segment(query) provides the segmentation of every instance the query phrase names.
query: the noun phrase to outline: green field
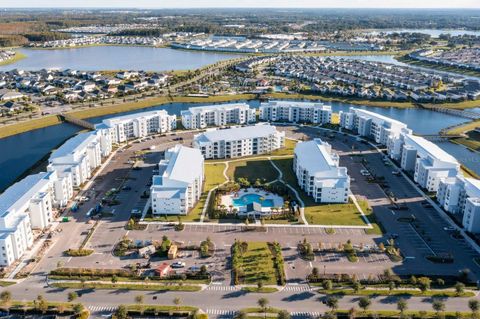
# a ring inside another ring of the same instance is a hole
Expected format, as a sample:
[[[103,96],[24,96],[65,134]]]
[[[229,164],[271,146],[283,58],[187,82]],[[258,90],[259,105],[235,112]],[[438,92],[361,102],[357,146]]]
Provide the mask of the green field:
[[[268,246],[268,242],[248,242],[248,248],[246,252],[238,257],[238,265],[240,282],[244,284],[256,284],[261,281],[264,285],[276,285],[278,281],[273,261],[274,257]]]
[[[229,163],[229,167],[227,171],[227,174],[231,180],[237,181],[240,178],[247,178],[252,184],[258,179],[263,181],[268,182],[272,181],[278,178],[278,173],[274,167],[273,167],[268,159],[262,158],[260,159],[250,159],[231,162]]]
[[[406,289],[402,290],[393,290],[391,291],[387,289],[379,290],[381,289],[363,289],[355,292],[353,289],[338,289],[326,290],[320,289],[322,290],[317,291],[322,294],[333,295],[347,295],[370,296],[403,296],[407,297],[416,296],[435,297],[439,298],[456,297],[474,297],[475,293],[468,291],[458,294],[452,290],[431,290],[423,292],[420,290],[411,289],[409,290]]]
[[[123,290],[153,291],[197,291],[201,290],[201,286],[191,285],[174,285],[154,284],[132,283],[109,283],[87,282],[83,283],[79,282],[55,282],[50,285],[57,288],[84,289],[90,289]]]

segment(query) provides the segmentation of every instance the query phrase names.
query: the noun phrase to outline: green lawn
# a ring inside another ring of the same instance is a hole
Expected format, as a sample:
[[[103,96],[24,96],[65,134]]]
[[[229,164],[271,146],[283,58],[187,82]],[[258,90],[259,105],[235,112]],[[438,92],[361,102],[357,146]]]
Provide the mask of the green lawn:
[[[385,296],[416,296],[435,297],[439,298],[454,297],[473,297],[476,295],[470,291],[466,291],[458,295],[454,290],[429,290],[425,292],[418,290],[413,289],[409,290],[395,290],[391,291],[387,289],[380,290],[378,289],[363,289],[356,292],[352,289],[338,289],[326,290],[320,289],[318,292],[322,294],[326,294],[330,295],[334,294],[341,295],[347,295],[370,296],[374,295]]]
[[[226,181],[223,172],[225,168],[225,163],[218,162],[220,163],[213,163],[205,165],[205,179],[204,192],[207,192],[213,188],[225,182]]]
[[[60,288],[83,289],[96,289],[119,290],[127,290],[150,291],[197,291],[201,290],[201,286],[191,285],[174,285],[154,284],[132,283],[115,283],[117,284],[109,283],[85,282],[86,283],[76,282],[56,282],[51,284],[54,287]]]
[[[268,242],[248,242],[248,249],[244,254],[239,256],[239,262],[238,267],[240,275],[239,277],[242,284],[256,284],[260,281],[266,285],[276,285],[277,283],[276,271],[274,267],[273,256],[268,246]]]
[[[227,171],[227,174],[231,180],[237,181],[240,178],[247,178],[252,184],[258,179],[268,182],[272,181],[278,178],[278,173],[274,167],[273,167],[268,159],[263,158],[261,159],[248,159],[229,163],[229,167]]]
[[[292,155],[292,157],[294,153],[294,149],[297,143],[297,141],[287,138],[285,138],[285,144],[284,148],[279,149],[274,151],[269,155],[274,156],[279,156]]]

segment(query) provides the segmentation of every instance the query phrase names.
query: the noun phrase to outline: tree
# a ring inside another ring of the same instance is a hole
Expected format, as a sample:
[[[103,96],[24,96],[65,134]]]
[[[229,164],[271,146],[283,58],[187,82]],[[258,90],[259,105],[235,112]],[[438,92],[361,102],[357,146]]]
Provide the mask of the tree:
[[[258,306],[261,308],[264,313],[264,317],[266,318],[267,311],[267,307],[269,303],[269,300],[266,298],[260,298],[257,302]]]
[[[242,311],[237,312],[234,317],[236,319],[248,319],[248,315],[245,311],[241,310]]]
[[[389,283],[389,289],[390,293],[392,291],[396,288],[395,282],[391,281]]]
[[[432,306],[433,310],[437,312],[437,315],[445,311],[445,304],[442,300],[438,299],[437,299],[432,302]]]
[[[278,319],[290,319],[291,317],[290,313],[289,312],[285,310],[282,310],[278,313],[277,318]]]
[[[261,280],[257,282],[257,286],[258,290],[261,290],[263,287],[263,283]]]
[[[333,296],[328,296],[326,300],[326,305],[330,308],[332,312],[338,308],[338,301],[337,297]]]
[[[125,305],[120,305],[117,309],[115,313],[117,319],[127,319],[128,315],[128,313],[127,309]]]
[[[457,282],[455,286],[455,290],[457,295],[458,296],[464,293],[465,288],[465,284],[458,282]]]
[[[418,280],[419,287],[422,292],[425,292],[429,290],[431,285],[431,281],[430,278],[426,277],[420,277]]]
[[[178,310],[181,303],[181,299],[179,297],[175,297],[173,300],[174,305],[177,307],[177,311]]]
[[[78,298],[78,294],[75,292],[69,292],[68,295],[68,301],[71,302]]]
[[[402,298],[399,298],[397,302],[397,311],[398,309],[403,316],[404,311],[408,309],[408,305],[406,300]]]
[[[358,292],[361,288],[361,286],[360,282],[356,281],[354,283],[353,281],[352,287],[354,291],[354,292]]]
[[[74,313],[78,314],[83,312],[85,308],[84,308],[83,304],[79,303],[78,303],[73,306]]]
[[[480,302],[476,299],[470,299],[468,302],[468,306],[469,308],[472,312],[472,317],[477,314],[480,308]]]
[[[330,280],[326,280],[322,282],[322,285],[323,289],[327,290],[331,290],[333,287],[332,281]]]
[[[369,297],[368,296],[364,296],[360,298],[358,302],[360,308],[362,308],[364,312],[370,307],[371,303],[371,301]]]
[[[410,284],[414,286],[417,285],[417,279],[416,277],[412,275],[410,278],[409,283],[410,281]]]
[[[312,277],[317,278],[319,274],[319,269],[316,267],[315,266],[312,270],[312,274],[311,272]]]
[[[118,279],[116,275],[112,275],[111,280],[112,283],[115,284],[118,282]]]
[[[8,304],[11,300],[12,299],[12,295],[10,291],[4,290],[6,291],[1,292],[0,295],[0,299],[2,304],[4,305]]]

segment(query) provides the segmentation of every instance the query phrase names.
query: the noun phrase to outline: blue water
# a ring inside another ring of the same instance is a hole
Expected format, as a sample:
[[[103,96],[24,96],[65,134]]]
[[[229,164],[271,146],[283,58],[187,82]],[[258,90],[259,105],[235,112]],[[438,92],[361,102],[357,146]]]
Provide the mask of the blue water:
[[[246,206],[253,203],[258,203],[262,205],[262,207],[272,207],[275,205],[274,204],[273,200],[269,199],[264,199],[262,202],[261,198],[263,197],[257,194],[247,194],[233,200],[233,204],[235,207],[239,207]]]
[[[100,46],[93,47],[66,49],[43,50],[39,49],[20,49],[27,57],[15,63],[2,66],[0,66],[0,71],[12,70],[13,69],[32,70],[49,69],[53,68],[62,69],[72,69],[84,71],[113,70],[131,70],[162,71],[196,69],[206,65],[220,61],[239,57],[240,55],[210,52],[176,50],[169,48],[160,48],[136,46]]]

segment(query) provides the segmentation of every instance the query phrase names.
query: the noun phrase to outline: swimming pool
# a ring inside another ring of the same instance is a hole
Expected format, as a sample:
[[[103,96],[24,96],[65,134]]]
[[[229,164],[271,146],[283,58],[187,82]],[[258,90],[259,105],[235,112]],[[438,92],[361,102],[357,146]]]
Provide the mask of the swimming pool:
[[[262,205],[262,207],[273,207],[275,202],[271,199],[267,199],[261,200],[262,196],[261,196],[257,194],[245,194],[238,198],[233,199],[233,206],[238,207],[246,206],[254,202],[258,203]]]

